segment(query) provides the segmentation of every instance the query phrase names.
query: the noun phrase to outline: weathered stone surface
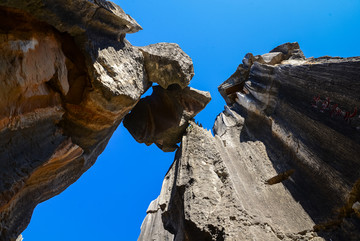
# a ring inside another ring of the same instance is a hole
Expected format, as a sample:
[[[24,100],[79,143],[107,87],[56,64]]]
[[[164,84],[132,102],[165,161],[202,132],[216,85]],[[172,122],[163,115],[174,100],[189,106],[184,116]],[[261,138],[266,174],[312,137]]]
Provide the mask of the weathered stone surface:
[[[236,71],[228,80],[219,86],[219,90],[228,104],[216,120],[213,129],[215,136],[193,124],[189,126],[173,163],[164,180],[160,195],[157,200],[158,204],[157,212],[150,215],[162,215],[153,222],[151,226],[161,229],[157,232],[167,236],[166,231],[174,235],[174,240],[348,240],[360,240],[360,220],[358,214],[358,204],[360,200],[360,159],[358,151],[360,147],[360,117],[358,112],[360,100],[358,93],[360,89],[360,58],[335,58],[327,57],[305,59],[297,43],[287,43],[276,48],[266,57],[282,56],[282,60],[266,63],[263,56],[255,56],[248,54]],[[143,236],[138,240],[151,240],[151,232],[149,237]]]
[[[191,58],[185,53],[181,49],[177,44],[169,43],[158,43],[139,48],[143,53],[145,58],[145,62],[146,70],[149,76],[149,81],[157,83],[166,90],[170,85],[175,84],[179,85],[181,88],[185,88],[190,82],[194,74],[193,64]]]
[[[285,176],[284,183],[294,199],[298,200],[305,211],[316,224],[314,229],[321,232],[321,236],[335,240],[359,240],[360,231],[358,227],[359,221],[354,218],[354,211],[350,207],[360,198],[359,191],[359,173],[352,170],[359,170],[360,159],[357,153],[360,147],[360,119],[357,111],[360,101],[359,97],[356,93],[360,90],[360,79],[356,73],[360,70],[360,58],[333,58],[329,57],[305,59],[297,43],[288,43],[275,48],[272,52],[282,52],[286,58],[281,62],[274,66],[254,61],[249,64],[250,71],[248,77],[244,82],[244,88],[236,93],[237,97],[231,108],[244,117],[244,127],[239,139],[243,141],[254,140],[263,142],[272,164],[278,173],[269,180],[281,179]],[[222,124],[215,124],[216,133],[224,133]],[[291,170],[295,170],[291,176],[286,175]]]
[[[281,63],[282,60],[284,60],[284,56],[283,53],[279,52],[271,52],[273,53],[269,53],[261,55],[263,62],[263,63],[271,65],[273,65]]]
[[[39,20],[47,23],[53,26],[61,32],[67,32],[73,36],[77,36],[87,32],[95,32],[99,34],[98,36],[105,34],[112,38],[118,38],[123,34],[136,32],[142,29],[138,23],[123,11],[120,7],[113,3],[102,0],[30,0],[26,1],[20,0],[1,0],[1,6],[15,8],[26,12]]]
[[[276,53],[280,52],[284,55],[284,59],[305,59],[305,57],[298,43],[296,42],[292,42],[294,43],[286,43],[278,46],[269,52],[272,53]]]
[[[318,236],[311,230],[314,223],[299,204],[292,197],[282,184],[271,186],[265,184],[265,179],[277,173],[267,155],[265,147],[260,141],[240,142],[240,133],[245,120],[232,110],[228,109],[219,116],[216,123],[223,127],[222,136],[215,136],[193,123],[187,128],[187,132],[182,141],[181,147],[177,152],[175,160],[165,177],[160,195],[152,204],[157,206],[152,213],[148,213],[147,217],[144,221],[141,235],[138,241],[155,239],[154,233],[166,236],[172,233],[175,241],[220,240],[298,240],[304,238]],[[149,233],[145,233],[148,224],[157,229]],[[147,220],[161,214],[162,218],[153,219],[151,223],[146,224]],[[166,240],[161,237],[154,240]]]
[[[250,62],[252,64],[253,55],[246,55],[251,59],[244,58],[244,64],[240,64],[237,68],[236,72],[228,79],[219,86],[218,89],[220,93],[228,105],[234,102],[236,98],[237,98],[236,93],[240,91],[240,92],[244,90],[244,86],[245,80],[247,80],[249,74],[249,70],[248,65]]]
[[[152,95],[144,98],[137,104],[130,114],[125,117],[124,121],[124,125],[138,142],[147,144],[148,145],[155,143],[158,147],[164,151],[174,151],[177,147],[177,143],[181,141],[181,138],[185,130],[188,125],[188,121],[201,111],[208,104],[211,99],[209,92],[199,91],[189,87],[182,89],[178,85],[173,85],[166,90],[159,86],[154,86]]]
[[[57,195],[78,179],[87,169],[91,167],[104,149],[112,134],[125,116],[134,107],[152,83],[148,81],[143,52],[133,46],[124,38],[126,33],[134,33],[142,28],[119,7],[112,3],[101,0],[89,1],[84,0],[26,1],[0,1],[0,175],[0,241],[16,240],[21,232],[25,229],[37,204]],[[156,60],[162,63],[168,62],[170,58],[158,56]],[[172,54],[186,55],[177,47],[172,50]],[[193,109],[189,108],[189,115],[193,115]],[[172,59],[172,64],[176,66],[176,59]],[[171,71],[175,76],[177,68]],[[191,105],[191,95],[188,102],[184,102]],[[162,79],[162,72],[157,75]],[[198,93],[192,89],[190,93]],[[179,118],[186,116],[181,113]]]
[[[138,239],[139,241],[144,240],[152,240],[173,241],[175,236],[166,230],[165,230],[163,226],[161,212],[158,210],[162,207],[159,206],[158,199],[155,199],[155,200],[151,202],[147,210],[147,215],[144,220],[141,226],[141,233]]]

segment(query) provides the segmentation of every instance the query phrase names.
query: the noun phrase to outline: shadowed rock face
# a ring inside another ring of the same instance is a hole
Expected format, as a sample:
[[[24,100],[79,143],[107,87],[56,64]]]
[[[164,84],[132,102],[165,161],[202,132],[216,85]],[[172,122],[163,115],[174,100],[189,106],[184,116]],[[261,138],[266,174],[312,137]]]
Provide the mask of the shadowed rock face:
[[[176,144],[181,141],[181,138],[185,130],[188,125],[188,121],[194,117],[208,104],[211,99],[209,92],[200,91],[187,87],[182,90],[178,85],[173,85],[166,90],[158,86],[153,87],[153,92],[151,96],[142,99],[124,120],[124,125],[138,142],[150,145],[154,143],[161,149],[164,151],[172,151],[176,150],[177,146]]]
[[[117,5],[103,0],[92,1],[80,0],[46,0],[14,1],[0,2],[0,172],[0,240],[15,240],[26,227],[37,204],[46,200],[63,191],[93,165],[99,155],[104,149],[112,134],[122,120],[137,103],[141,97],[152,84],[149,80],[151,73],[147,72],[148,55],[138,47],[134,47],[124,38],[126,33],[135,33],[142,28]],[[162,50],[178,57],[174,58],[159,54],[150,62],[156,65],[170,62],[170,66],[178,66],[182,68],[171,68],[171,75],[184,76],[187,84],[193,76],[191,59],[176,45],[163,43],[155,47],[160,54]],[[184,108],[189,111],[190,117],[202,109],[195,103],[204,103],[202,95],[182,85],[183,89],[171,90],[175,96],[188,96]],[[156,76],[161,79],[169,79],[168,72],[157,71]],[[181,132],[175,132],[171,137],[175,139],[181,138]],[[171,116],[177,120],[184,117],[178,112],[174,112],[180,116]],[[141,49],[152,49],[153,45]],[[191,108],[194,102],[197,108]],[[183,93],[195,93],[189,95]]]
[[[150,205],[138,240],[221,240],[360,240],[360,222],[358,214],[360,195],[360,159],[359,155],[360,141],[359,91],[360,87],[360,57],[342,58],[335,57],[305,58],[297,43],[286,43],[261,56],[246,55],[243,62],[232,76],[218,87],[227,104],[224,111],[216,119],[213,129],[215,136],[192,123],[187,129],[173,163],[165,177],[159,197]]]

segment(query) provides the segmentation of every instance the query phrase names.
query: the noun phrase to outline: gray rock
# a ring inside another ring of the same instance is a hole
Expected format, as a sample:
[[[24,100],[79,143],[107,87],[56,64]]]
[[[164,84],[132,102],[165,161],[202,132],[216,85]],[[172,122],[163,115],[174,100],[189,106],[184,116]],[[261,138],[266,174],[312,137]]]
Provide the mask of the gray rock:
[[[247,66],[244,64],[240,64],[237,69],[235,73],[231,76],[224,82],[218,86],[218,90],[228,105],[234,102],[236,98],[236,92],[242,92],[244,89],[245,81],[248,79],[250,66],[245,67],[243,66]],[[251,61],[249,63],[253,64]],[[244,61],[247,63],[249,62]]]
[[[360,58],[327,57],[304,59],[297,43],[287,43],[274,49],[271,55],[259,56],[247,55],[234,74],[218,87],[228,105],[216,119],[213,130],[215,137],[194,123],[188,127],[174,161],[164,180],[158,202],[161,207],[156,213],[162,217],[157,225],[163,234],[167,231],[175,235],[174,240],[338,240],[360,240],[360,225],[357,207],[359,201],[359,182],[360,158],[357,152],[360,148],[360,118],[358,114],[360,82]],[[265,63],[266,57],[277,56],[279,52],[283,54],[283,60],[277,60],[275,65]]]
[[[168,234],[166,230],[174,235],[174,240],[187,240],[191,241],[200,240],[278,240],[289,240],[306,236],[297,234],[304,230],[311,230],[314,223],[299,204],[292,197],[282,184],[275,186],[267,186],[264,181],[267,177],[277,173],[266,154],[265,146],[260,142],[248,142],[240,143],[239,137],[244,119],[232,110],[228,109],[217,118],[218,126],[224,126],[225,132],[220,136],[213,136],[210,132],[203,129],[192,122],[183,138],[181,146],[176,155],[175,160],[164,179],[161,192],[156,202],[158,202],[156,213],[148,213],[142,227],[150,225],[158,229],[151,232],[163,233],[164,237],[158,236],[156,240],[165,240]],[[148,236],[142,231],[140,240],[151,240],[152,236]],[[156,226],[151,219],[155,215],[162,215],[157,220]]]
[[[147,215],[144,220],[141,226],[141,232],[138,241],[156,240],[167,241],[173,241],[174,239],[174,235],[169,232],[170,231],[165,230],[163,224],[161,214],[161,208],[158,202],[158,199],[155,199],[155,200],[151,202],[148,209],[147,210]]]
[[[124,120],[124,125],[138,142],[150,145],[154,143],[161,149],[164,151],[174,151],[177,147],[177,143],[181,141],[181,138],[185,130],[188,125],[188,121],[194,117],[198,113],[208,104],[211,99],[209,92],[200,91],[187,87],[183,90],[178,86],[171,86],[166,90],[159,86],[154,86],[152,95],[144,98],[137,104],[130,114],[127,115]]]
[[[285,59],[304,59],[305,57],[303,53],[300,48],[299,44],[297,42],[289,43],[289,42],[278,46],[272,50],[271,49],[270,53],[279,52],[283,53]]]
[[[269,53],[261,55],[262,59],[265,64],[273,65],[281,63],[284,58],[283,53],[279,52],[271,52],[273,53]]]
[[[97,5],[98,7],[96,11],[101,12],[100,14],[96,13],[93,17],[90,24],[94,24],[94,19],[98,18],[98,22],[102,25],[110,25],[117,26],[115,25],[121,26],[121,30],[126,30],[126,33],[133,33],[137,32],[143,28],[129,15],[125,13],[121,7],[109,1],[103,0],[88,0],[88,1]],[[111,13],[107,15],[105,11],[103,10],[105,10]]]
[[[144,53],[146,71],[147,71],[149,77],[149,81],[153,82],[158,84],[166,90],[170,85],[175,84],[179,85],[181,88],[185,88],[190,82],[194,74],[193,64],[191,58],[185,53],[181,49],[177,44],[171,43],[160,43],[138,48]]]
[[[247,53],[244,57],[242,61],[243,65],[244,68],[246,69],[250,69],[250,68],[254,62],[255,60],[255,59],[252,53]]]
[[[273,53],[281,52],[288,58],[273,67],[255,60],[250,68],[250,72],[242,90],[237,92],[237,97],[232,104],[232,110],[239,114],[244,118],[242,130],[239,138],[242,142],[247,141],[261,141],[266,147],[266,152],[277,172],[269,180],[281,179],[293,197],[300,202],[303,209],[316,223],[314,230],[321,231],[322,237],[337,240],[355,240],[359,238],[360,230],[355,228],[357,221],[352,217],[333,214],[332,210],[344,210],[348,213],[352,212],[351,207],[354,199],[345,199],[358,191],[359,175],[349,170],[358,169],[360,161],[356,152],[360,146],[359,132],[356,131],[360,123],[355,110],[359,103],[356,93],[360,88],[360,79],[354,74],[360,69],[360,58],[337,58],[325,57],[314,59],[293,58],[297,54],[302,53],[297,43],[288,43],[273,49]],[[232,131],[224,129],[232,122],[222,113],[215,124],[214,131],[223,138]],[[338,222],[342,219],[345,224],[332,230],[326,223]],[[228,146],[234,145],[233,141],[225,139],[224,143]],[[337,140],[336,144],[329,140]],[[239,144],[235,144],[239,150]],[[349,113],[344,114],[345,110]]]

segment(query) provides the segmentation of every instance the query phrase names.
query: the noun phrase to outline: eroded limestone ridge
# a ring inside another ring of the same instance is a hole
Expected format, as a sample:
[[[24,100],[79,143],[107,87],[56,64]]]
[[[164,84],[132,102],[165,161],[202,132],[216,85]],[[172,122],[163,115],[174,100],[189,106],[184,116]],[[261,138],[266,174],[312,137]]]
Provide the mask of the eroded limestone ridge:
[[[188,124],[188,120],[205,107],[211,96],[206,92],[197,91],[187,87],[194,74],[192,60],[175,44],[163,43],[142,47],[133,47],[125,38],[126,33],[134,33],[142,29],[140,25],[115,4],[102,0],[6,0],[0,2],[0,173],[0,240],[15,240],[28,224],[35,206],[61,192],[74,182],[89,168],[93,165],[99,155],[104,149],[112,134],[122,120],[136,105],[142,96],[154,82],[158,83],[155,93],[171,92],[175,96],[180,96],[182,101],[174,101],[170,98],[154,97],[158,107],[171,105],[171,110],[175,110],[169,118],[166,126],[172,134],[164,139],[155,138],[155,142],[160,146],[175,146]],[[166,133],[167,129],[161,128],[161,134]],[[141,105],[146,104],[146,100],[142,100]]]
[[[159,197],[151,203],[147,211],[147,215],[142,225],[139,241],[158,240],[192,241],[289,240],[360,240],[360,116],[358,111],[360,107],[360,57],[346,58],[333,57],[305,58],[297,43],[286,43],[263,55],[255,56],[247,54],[233,75],[218,87],[227,104],[224,111],[217,116],[213,129],[214,135],[193,123],[187,129],[173,163],[165,177]]]

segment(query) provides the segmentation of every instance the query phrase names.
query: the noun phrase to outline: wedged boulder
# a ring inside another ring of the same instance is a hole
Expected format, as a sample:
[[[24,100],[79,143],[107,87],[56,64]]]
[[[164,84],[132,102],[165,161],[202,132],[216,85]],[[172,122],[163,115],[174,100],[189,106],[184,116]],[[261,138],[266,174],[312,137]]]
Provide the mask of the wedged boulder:
[[[170,85],[175,84],[179,85],[182,89],[187,86],[194,75],[194,70],[192,61],[190,57],[185,53],[181,49],[178,44],[170,43],[158,43],[138,48],[142,51],[144,55],[145,67],[150,81],[158,84],[166,90]]]
[[[124,118],[124,125],[138,142],[148,145],[154,143],[161,149],[166,152],[173,151],[177,148],[176,144],[180,141],[189,121],[207,105],[211,99],[209,92],[200,91],[189,87],[182,89],[176,85],[171,85],[167,90],[159,86],[154,86],[152,95],[141,99],[132,111]]]
[[[125,33],[135,33],[142,28],[119,7],[112,3],[102,0],[14,0],[5,0],[0,2],[0,87],[0,240],[15,240],[28,224],[36,205],[62,192],[94,164],[123,118],[130,112],[150,86],[143,52],[129,43],[125,38]],[[161,48],[175,56],[185,56],[181,49],[173,46],[171,52],[167,44],[157,46],[157,52],[162,52]],[[159,61],[159,65],[169,62],[169,57],[160,56],[152,62]],[[185,75],[183,70],[174,68],[171,74],[179,76]],[[169,78],[168,73],[159,71],[158,77],[164,79]],[[191,95],[187,104],[192,105]],[[189,107],[190,117],[193,109]]]

